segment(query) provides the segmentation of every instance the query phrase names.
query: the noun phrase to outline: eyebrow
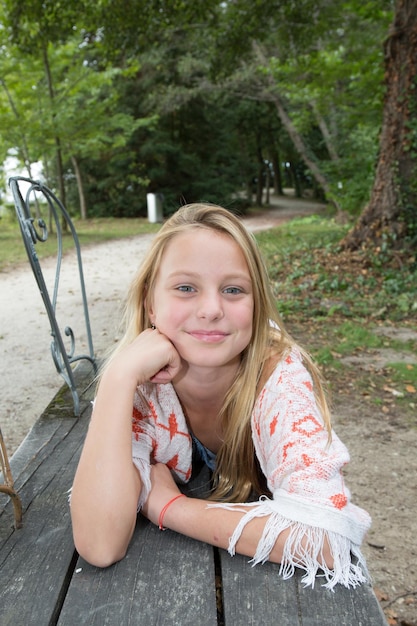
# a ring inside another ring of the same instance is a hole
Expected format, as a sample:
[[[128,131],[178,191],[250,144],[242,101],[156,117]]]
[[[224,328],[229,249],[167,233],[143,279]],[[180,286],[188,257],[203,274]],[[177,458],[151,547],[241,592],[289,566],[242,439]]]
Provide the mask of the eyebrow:
[[[186,278],[198,278],[201,276],[199,273],[186,270],[180,270],[178,271],[174,271],[168,274],[168,279],[172,279],[177,277]],[[238,272],[240,273],[231,273],[224,276],[222,278],[223,281],[227,281],[242,280],[247,281],[251,283],[251,278],[249,274]]]

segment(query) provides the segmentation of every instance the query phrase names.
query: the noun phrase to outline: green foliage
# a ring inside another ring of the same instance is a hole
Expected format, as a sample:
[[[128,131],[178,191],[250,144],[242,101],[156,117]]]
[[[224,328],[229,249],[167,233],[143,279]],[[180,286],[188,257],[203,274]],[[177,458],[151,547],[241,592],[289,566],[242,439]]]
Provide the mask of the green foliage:
[[[341,208],[354,216],[365,206],[369,199],[374,176],[374,170],[377,157],[378,139],[378,128],[374,125],[359,124],[349,134],[349,145],[344,148],[341,159],[335,164],[330,161],[323,163],[323,170],[328,176],[333,194],[337,199]]]
[[[410,396],[408,395],[417,393],[417,365],[398,362],[388,364],[388,370],[394,383],[401,386],[403,390],[400,392],[400,396],[408,400]]]
[[[406,255],[402,258],[391,253],[389,247],[378,249],[371,253],[359,252],[354,255],[341,252],[338,243],[349,227],[341,226],[332,220],[316,217],[291,221],[287,226],[256,235],[266,256],[275,293],[277,297],[277,306],[284,319],[293,320],[299,319],[344,318],[355,320],[360,319],[389,319],[395,321],[417,316],[417,285],[414,256]]]
[[[229,205],[236,193],[251,195],[251,183],[265,175],[265,160],[273,164],[277,186],[287,172],[291,174],[290,183],[300,195],[309,187],[317,194],[324,193],[302,160],[308,155],[327,183],[326,192],[342,208],[356,215],[370,196],[382,107],[382,43],[392,16],[391,2],[381,1],[275,0],[238,0],[221,4],[212,0],[181,1],[101,0],[97,1],[5,0],[0,8],[2,22],[0,60],[0,116],[3,129],[0,154],[14,148],[23,164],[42,159],[49,186],[58,186],[56,156],[61,155],[70,205],[83,190],[91,215],[135,216],[145,212],[147,191],[163,192],[168,213],[180,202],[205,199]],[[304,155],[278,117],[273,95],[279,94],[292,125],[305,145]],[[266,60],[263,64],[254,51],[254,42],[264,51]],[[74,158],[80,170],[81,177],[76,188]]]
[[[268,64],[261,68],[262,74],[272,76],[281,99],[285,102],[291,122],[304,140],[306,153],[317,165],[328,183],[328,199],[336,201],[340,208],[356,215],[368,200],[372,183],[377,153],[378,137],[382,116],[383,41],[392,17],[392,10],[387,2],[385,7],[378,2],[368,2],[365,8],[354,2],[344,2],[342,15],[338,3],[334,3],[330,12],[321,3],[317,3],[314,12],[317,22],[314,27],[315,34],[322,31],[319,39],[305,37],[294,42],[290,55],[280,39],[268,38],[264,44],[267,51]],[[362,29],[370,34],[364,39],[359,33]]]

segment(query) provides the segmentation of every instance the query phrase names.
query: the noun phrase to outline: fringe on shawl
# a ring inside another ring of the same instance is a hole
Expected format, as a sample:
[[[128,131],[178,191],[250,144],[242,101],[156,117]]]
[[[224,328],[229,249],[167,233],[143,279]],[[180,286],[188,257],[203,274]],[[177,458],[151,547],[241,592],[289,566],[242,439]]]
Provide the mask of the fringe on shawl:
[[[268,500],[264,500],[258,502],[245,504],[250,510],[239,508],[243,504],[223,503],[209,504],[208,508],[222,508],[244,513],[230,538],[228,551],[231,556],[235,555],[236,545],[246,525],[255,518],[269,516],[262,535],[253,558],[249,562],[254,565],[267,561],[278,537],[281,532],[290,528],[290,533],[285,543],[279,573],[286,580],[294,575],[296,567],[304,570],[305,574],[302,579],[303,585],[313,587],[317,578],[324,577],[326,582],[323,586],[331,591],[338,583],[350,589],[369,581],[369,576],[364,558],[358,546],[354,544],[347,538],[337,533],[298,522],[294,522],[275,511],[268,504]],[[334,560],[334,568],[330,569],[324,564],[323,553],[324,542],[327,537]]]

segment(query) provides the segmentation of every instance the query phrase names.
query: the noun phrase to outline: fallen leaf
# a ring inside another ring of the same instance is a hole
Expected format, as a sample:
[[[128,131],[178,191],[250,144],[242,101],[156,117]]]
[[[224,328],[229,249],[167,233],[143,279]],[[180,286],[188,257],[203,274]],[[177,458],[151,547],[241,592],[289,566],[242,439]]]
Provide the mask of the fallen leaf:
[[[406,387],[405,387],[407,392],[410,393],[416,393],[416,388],[412,385],[406,385]]]
[[[389,598],[388,594],[380,589],[378,588],[374,588],[374,592],[376,596],[379,601],[387,601]]]
[[[386,611],[385,611],[387,619],[389,626],[397,626],[398,624],[398,616],[396,612],[392,609],[386,609]]]
[[[403,397],[404,394],[401,392],[386,385],[384,385],[383,390],[397,397]]]

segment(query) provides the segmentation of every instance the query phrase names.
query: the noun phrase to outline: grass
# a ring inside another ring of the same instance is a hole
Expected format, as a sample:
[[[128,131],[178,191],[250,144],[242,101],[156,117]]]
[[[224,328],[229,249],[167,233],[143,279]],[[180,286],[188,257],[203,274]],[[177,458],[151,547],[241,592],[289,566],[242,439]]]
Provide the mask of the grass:
[[[341,250],[340,242],[348,229],[330,219],[314,216],[291,221],[280,228],[259,233],[257,239],[266,259],[279,311],[286,324],[312,353],[333,387],[343,388],[355,381],[359,393],[367,394],[372,388],[371,401],[386,406],[398,405],[400,410],[414,415],[417,397],[417,364],[404,363],[400,355],[381,369],[371,367],[356,371],[342,361],[348,356],[363,356],[363,362],[372,363],[373,355],[389,350],[415,356],[417,352],[417,339],[399,340],[376,332],[381,326],[392,327],[400,326],[417,332],[417,269],[415,257],[397,252],[393,255],[386,251],[346,253]]]
[[[155,232],[159,229],[160,225],[149,223],[146,218],[119,219],[111,218],[100,218],[88,220],[73,220],[82,247],[89,245],[102,243],[111,240],[125,238],[140,234]],[[17,221],[6,215],[0,221],[0,272],[28,260]],[[39,258],[43,258],[56,254],[56,235],[53,233],[48,236],[47,242],[36,243],[36,251]],[[63,240],[63,246],[64,252],[74,247],[73,240],[70,234],[65,234]]]
[[[412,318],[417,319],[417,266],[415,256],[378,250],[373,253],[363,252],[348,253],[341,250],[339,244],[347,230],[347,226],[341,226],[331,219],[314,216],[292,221],[280,228],[260,233],[257,238],[266,258],[280,313],[285,318],[317,319],[326,317],[361,320],[366,319],[400,321]]]
[[[406,393],[412,394],[415,394],[417,389],[417,366],[415,365],[403,363],[391,363],[386,366],[395,385],[401,385],[407,393],[402,392],[402,397],[406,397]]]

